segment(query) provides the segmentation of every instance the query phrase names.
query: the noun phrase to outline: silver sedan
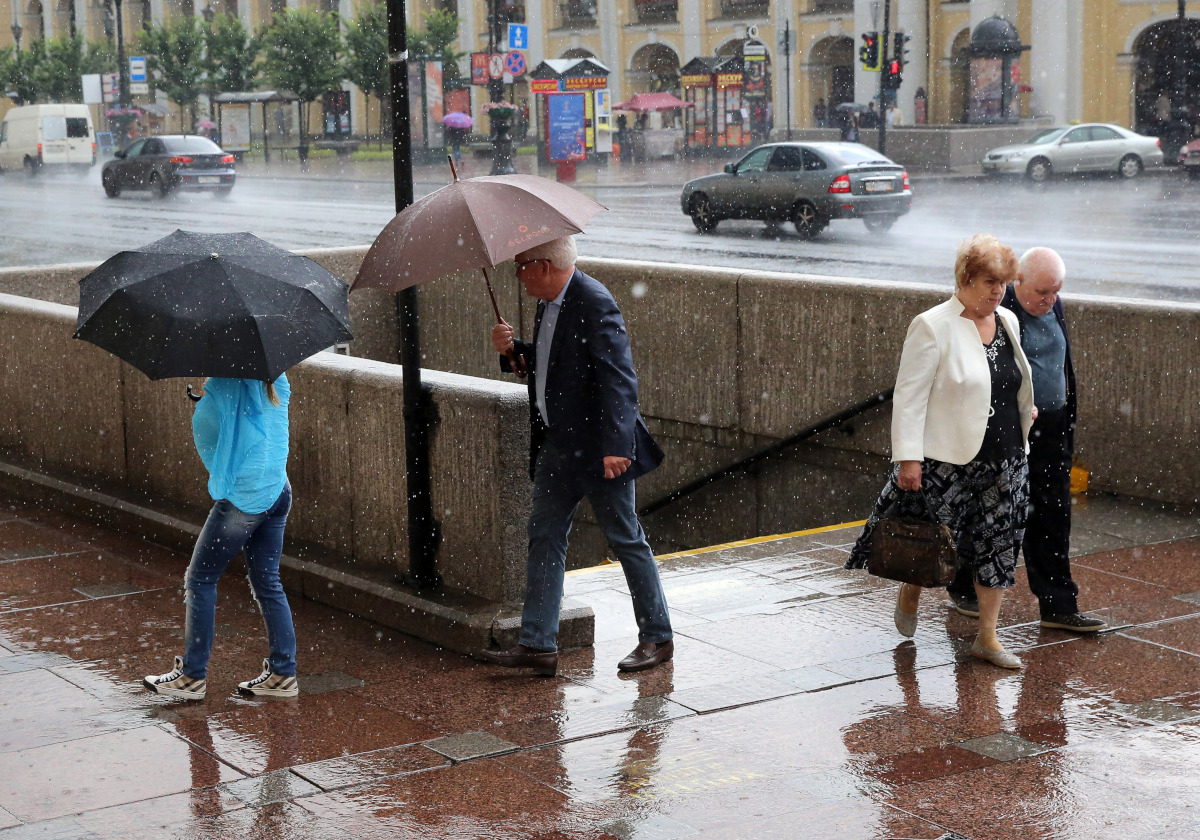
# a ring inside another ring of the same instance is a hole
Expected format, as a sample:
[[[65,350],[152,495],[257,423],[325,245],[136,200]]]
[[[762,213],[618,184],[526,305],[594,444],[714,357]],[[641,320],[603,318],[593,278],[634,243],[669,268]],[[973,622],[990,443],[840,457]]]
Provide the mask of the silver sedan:
[[[1158,138],[1145,136],[1112,124],[1084,124],[1046,129],[1024,143],[996,148],[987,153],[981,163],[983,172],[990,175],[1022,174],[1034,182],[1043,182],[1056,173],[1072,173],[1090,171],[1114,172],[1127,179],[1136,177],[1147,167],[1157,167],[1163,165],[1163,155]]]
[[[726,164],[724,172],[686,182],[681,193],[681,208],[701,233],[711,232],[722,219],[759,219],[770,222],[792,221],[801,237],[808,240],[818,235],[833,219],[862,219],[870,232],[885,233],[899,217],[911,211],[912,193],[909,178],[904,168],[868,147],[855,143],[778,143],[757,147],[736,163]]]

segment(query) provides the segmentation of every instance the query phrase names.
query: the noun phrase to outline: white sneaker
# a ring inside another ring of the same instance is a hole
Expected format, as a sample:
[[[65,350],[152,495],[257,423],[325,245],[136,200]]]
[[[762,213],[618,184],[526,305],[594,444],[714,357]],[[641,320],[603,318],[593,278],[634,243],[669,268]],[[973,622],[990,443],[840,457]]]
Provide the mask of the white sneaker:
[[[239,683],[238,691],[243,694],[259,696],[294,697],[298,695],[298,679],[294,676],[282,676],[271,673],[269,660],[263,659],[263,672],[255,679]]]
[[[157,676],[151,675],[144,678],[143,682],[146,688],[156,693],[167,696],[190,700],[203,700],[206,692],[206,679],[192,679],[182,672],[182,657],[176,656],[174,660],[174,668],[171,672]]]

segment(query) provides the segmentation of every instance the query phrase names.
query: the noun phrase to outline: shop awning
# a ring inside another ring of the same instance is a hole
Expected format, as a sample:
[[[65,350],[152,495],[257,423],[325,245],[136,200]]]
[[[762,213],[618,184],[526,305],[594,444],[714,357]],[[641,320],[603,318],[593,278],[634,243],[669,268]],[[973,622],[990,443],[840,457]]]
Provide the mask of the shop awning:
[[[653,112],[694,107],[693,104],[680,99],[669,92],[637,94],[625,101],[612,106],[614,110],[622,110],[638,112]]]

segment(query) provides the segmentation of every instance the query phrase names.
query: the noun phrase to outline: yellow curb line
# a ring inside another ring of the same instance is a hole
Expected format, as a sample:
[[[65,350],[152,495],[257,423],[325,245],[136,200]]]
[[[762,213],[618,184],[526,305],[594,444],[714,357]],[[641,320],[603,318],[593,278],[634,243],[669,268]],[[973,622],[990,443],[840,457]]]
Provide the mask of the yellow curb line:
[[[691,550],[655,556],[656,562],[704,554],[722,550],[826,532],[864,525],[867,520],[860,520],[840,524],[809,529],[782,534],[763,536]],[[574,576],[588,573],[618,565],[615,561],[607,561],[600,565],[567,571],[566,576]]]

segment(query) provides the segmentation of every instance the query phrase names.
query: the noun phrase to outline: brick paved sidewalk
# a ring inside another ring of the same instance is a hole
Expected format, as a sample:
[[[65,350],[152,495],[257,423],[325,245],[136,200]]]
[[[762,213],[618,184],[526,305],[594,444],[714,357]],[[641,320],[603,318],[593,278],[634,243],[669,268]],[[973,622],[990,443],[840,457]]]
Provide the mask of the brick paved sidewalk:
[[[179,648],[185,556],[13,499],[0,499],[0,838],[569,838],[918,838],[1122,840],[1200,837],[1200,543],[1196,519],[1101,497],[1080,506],[1076,570],[1084,605],[1122,628],[1095,639],[1041,630],[1022,573],[1002,612],[1003,639],[1028,665],[1022,673],[1003,671],[964,656],[973,623],[947,610],[936,592],[925,596],[916,638],[907,642],[891,627],[895,588],[839,567],[856,528],[835,530],[663,559],[664,579],[678,635],[675,662],[645,675],[617,675],[615,664],[635,643],[635,628],[619,568],[572,572],[568,592],[597,611],[597,645],[567,654],[558,679],[535,679],[482,665],[309,602],[294,601],[303,693],[295,700],[249,700],[233,693],[236,682],[258,674],[266,640],[247,588],[230,574],[223,583],[207,701],[190,705],[148,694],[140,678],[167,670]]]

